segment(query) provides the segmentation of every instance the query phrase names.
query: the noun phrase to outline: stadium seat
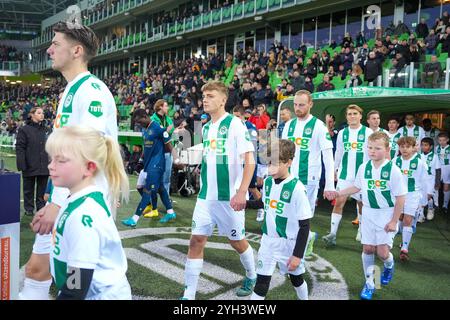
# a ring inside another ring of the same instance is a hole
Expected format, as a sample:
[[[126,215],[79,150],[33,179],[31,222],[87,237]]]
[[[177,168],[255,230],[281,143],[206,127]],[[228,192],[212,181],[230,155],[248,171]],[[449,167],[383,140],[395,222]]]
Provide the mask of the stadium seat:
[[[237,3],[239,4],[235,4],[234,7],[233,12],[233,16],[241,16],[243,12],[243,4],[241,3]]]
[[[254,14],[255,7],[254,5],[254,1],[247,1],[246,3],[245,1],[244,10],[244,14],[246,15],[250,15]]]
[[[194,22],[194,29],[197,29],[201,27],[202,15],[199,15],[195,17]]]
[[[323,75],[323,73],[318,73],[316,77],[313,80],[314,87],[317,88],[317,86],[323,82],[324,73]]]
[[[231,7],[225,7],[224,9],[223,7],[222,14],[222,18],[223,22],[224,20],[226,21],[230,19],[231,17]]]
[[[207,26],[211,24],[211,13],[209,12],[207,13],[206,13],[202,15],[203,19],[202,22],[203,20],[203,26]]]

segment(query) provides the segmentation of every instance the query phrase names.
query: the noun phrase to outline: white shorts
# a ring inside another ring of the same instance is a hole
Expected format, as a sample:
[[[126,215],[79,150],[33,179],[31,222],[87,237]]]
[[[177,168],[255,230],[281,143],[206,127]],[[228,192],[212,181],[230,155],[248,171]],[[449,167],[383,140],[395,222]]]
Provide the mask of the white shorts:
[[[261,275],[272,276],[276,267],[277,263],[281,274],[286,274],[299,275],[305,273],[304,259],[302,259],[300,265],[293,271],[288,271],[287,261],[292,256],[296,241],[295,239],[277,238],[268,237],[267,235],[263,234],[259,248],[256,269],[256,273]]]
[[[434,185],[435,187],[435,176],[428,176],[428,181],[426,183],[426,190],[427,194],[433,195],[435,192]]]
[[[307,185],[305,186],[307,193],[307,195],[311,210],[311,211],[314,215],[316,204],[319,187],[319,185]]]
[[[138,177],[137,182],[137,188],[143,188],[145,185],[147,174],[147,173],[143,171],[145,170],[141,170]]]
[[[32,253],[34,254],[38,254],[42,255],[45,254],[49,254],[51,253],[52,245],[52,233],[47,234],[43,235],[36,234],[35,241],[33,245],[33,248]]]
[[[416,191],[418,192],[408,192],[406,196],[404,208],[402,213],[406,214],[407,215],[415,217],[418,209],[421,204],[422,196],[422,192],[420,191]]]
[[[441,181],[445,184],[450,184],[450,165],[445,165],[441,166]]]
[[[336,187],[336,191],[344,190],[345,189],[354,186],[354,180],[344,180],[338,179],[338,181]],[[362,201],[362,196],[361,192],[359,192],[352,195],[350,197],[358,201]]]
[[[200,235],[211,236],[216,225],[220,235],[226,236],[231,240],[240,240],[245,239],[245,211],[235,211],[230,207],[230,202],[210,200],[197,199],[196,205],[194,211],[192,221],[192,235]]]
[[[268,176],[268,166],[263,164],[258,164],[257,167],[257,177],[264,179],[265,178]]]
[[[383,227],[391,220],[386,219],[385,223],[376,224],[369,218],[364,213],[364,206],[363,208],[363,213],[361,217],[360,225],[361,235],[361,243],[364,245],[370,245],[374,246],[383,245],[387,245],[392,249],[394,238],[398,229],[398,224],[397,226],[397,230],[393,232],[386,232]]]

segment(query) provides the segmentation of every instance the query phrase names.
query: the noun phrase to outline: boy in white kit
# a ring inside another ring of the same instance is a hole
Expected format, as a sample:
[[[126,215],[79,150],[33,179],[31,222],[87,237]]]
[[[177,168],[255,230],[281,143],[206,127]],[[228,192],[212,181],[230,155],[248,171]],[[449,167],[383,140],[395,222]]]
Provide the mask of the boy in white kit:
[[[425,160],[428,167],[428,174],[427,189],[423,194],[423,203],[427,208],[427,214],[426,219],[431,221],[434,217],[434,204],[438,205],[438,197],[440,185],[441,175],[441,167],[440,162],[438,157],[434,151],[434,142],[431,137],[427,137],[422,139],[421,144],[421,156],[423,160]],[[423,210],[418,220],[420,222],[424,222],[425,218]]]
[[[407,192],[406,185],[402,179],[402,174],[399,169],[394,163],[386,158],[389,150],[389,136],[383,132],[376,132],[369,137],[368,148],[370,160],[361,165],[354,181],[354,185],[341,191],[336,192],[336,196],[347,196],[361,191],[363,204],[361,222],[361,230],[363,249],[362,257],[363,269],[366,279],[365,284],[359,297],[364,300],[371,300],[375,290],[374,272],[375,260],[375,251],[384,264],[384,269],[381,275],[381,284],[386,285],[392,280],[394,269],[394,259],[391,250],[398,225],[398,221],[404,205]]]
[[[296,147],[292,141],[276,139],[270,143],[269,152],[269,176],[265,179],[261,200],[247,201],[247,207],[259,209],[264,208],[264,219],[262,227],[262,236],[260,248],[258,252],[257,273],[257,280],[251,300],[262,300],[266,297],[272,276],[277,263],[282,274],[288,273],[291,281],[300,300],[308,300],[308,287],[302,275],[305,271],[303,260],[309,232],[309,222],[313,215],[306,194],[306,190],[300,179],[288,172],[296,153]]]
[[[449,139],[448,133],[442,131],[438,136],[438,145],[436,148],[436,153],[439,158],[441,166],[441,180],[443,183],[443,190],[444,196],[442,208],[442,212],[445,214],[447,213],[448,203],[450,199],[450,146],[448,145]]]
[[[409,253],[408,249],[414,232],[412,227],[414,218],[415,218],[421,205],[422,196],[423,190],[426,190],[428,178],[428,168],[425,162],[416,151],[416,138],[407,136],[409,137],[403,137],[398,140],[398,145],[402,154],[391,161],[401,170],[404,182],[406,183],[408,192],[402,214],[400,218],[402,222],[402,245],[400,255],[400,260],[405,261],[409,260]]]
[[[362,125],[361,122],[363,111],[358,105],[349,105],[346,110],[346,117],[349,126],[338,133],[336,145],[335,162],[335,170],[337,170],[337,176],[338,182],[335,190],[343,190],[353,185],[357,171],[362,163],[368,160],[367,145],[368,138],[373,130]],[[331,217],[331,224],[330,233],[322,238],[328,246],[332,246],[336,245],[336,236],[340,221],[342,217],[343,208],[347,200],[347,196],[337,198]],[[361,194],[357,193],[352,195],[360,207],[359,212],[361,212]]]

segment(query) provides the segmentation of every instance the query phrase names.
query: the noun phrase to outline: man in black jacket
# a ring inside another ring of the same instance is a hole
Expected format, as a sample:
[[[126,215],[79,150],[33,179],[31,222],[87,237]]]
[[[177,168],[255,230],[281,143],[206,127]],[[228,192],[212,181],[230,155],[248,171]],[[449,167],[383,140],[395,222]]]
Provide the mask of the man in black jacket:
[[[416,29],[417,37],[420,38],[424,38],[428,36],[429,32],[429,30],[424,18],[421,18],[421,20],[419,24],[417,25],[415,31]]]
[[[382,67],[381,63],[377,58],[376,60],[376,55],[373,51],[369,53],[369,57],[364,67],[364,73],[365,81],[372,82],[376,80],[378,76],[382,74]]]
[[[48,167],[48,155],[45,150],[45,144],[48,133],[47,128],[43,125],[44,116],[43,109],[39,107],[35,107],[30,110],[31,119],[27,121],[25,125],[19,128],[16,141],[16,162],[18,170],[22,172],[25,215],[33,215],[36,204],[36,212],[45,206],[44,195],[49,174]],[[35,188],[36,190],[36,198],[35,195]]]

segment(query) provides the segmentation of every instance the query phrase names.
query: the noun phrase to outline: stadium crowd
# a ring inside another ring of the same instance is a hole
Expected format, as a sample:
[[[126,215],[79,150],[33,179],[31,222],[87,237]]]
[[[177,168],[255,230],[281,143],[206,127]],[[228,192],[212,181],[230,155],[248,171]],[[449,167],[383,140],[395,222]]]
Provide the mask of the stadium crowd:
[[[330,45],[322,48],[308,48],[304,43],[297,49],[287,47],[276,41],[272,45],[268,52],[258,52],[250,47],[238,51],[234,56],[228,53],[225,57],[220,54],[207,57],[195,57],[185,60],[165,61],[157,65],[150,65],[144,73],[129,73],[117,72],[104,80],[115,97],[117,106],[132,105],[130,130],[135,130],[134,116],[143,110],[149,114],[153,114],[153,104],[162,97],[172,105],[175,112],[173,116],[175,126],[184,126],[193,130],[193,120],[200,120],[203,113],[200,88],[209,79],[224,80],[231,92],[225,109],[229,112],[237,105],[242,105],[245,109],[247,118],[253,116],[251,120],[259,129],[265,129],[272,125],[270,118],[275,119],[279,103],[302,89],[314,92],[334,90],[339,83],[339,88],[346,88],[377,83],[377,79],[382,73],[382,69],[388,67],[392,75],[389,86],[400,87],[405,85],[405,78],[400,75],[411,62],[418,63],[424,62],[427,54],[431,56],[420,75],[420,85],[438,87],[438,82],[443,76],[441,64],[436,57],[438,46],[441,54],[448,54],[450,49],[450,26],[447,11],[442,17],[436,19],[434,26],[428,25],[423,19],[413,32],[402,23],[387,26],[382,37],[369,41],[360,32],[354,39],[347,33],[340,44],[333,40]],[[51,86],[42,86],[1,84],[0,112],[6,112],[9,133],[14,134],[16,129],[26,118],[30,109],[35,106],[43,105],[45,118],[51,121],[54,117],[59,93],[65,85],[64,81],[56,80]],[[12,57],[17,50],[9,48],[0,47],[1,56]],[[257,114],[259,105],[265,105],[263,115]],[[268,107],[272,107],[273,112],[267,113]],[[194,7],[187,13],[195,12]]]

